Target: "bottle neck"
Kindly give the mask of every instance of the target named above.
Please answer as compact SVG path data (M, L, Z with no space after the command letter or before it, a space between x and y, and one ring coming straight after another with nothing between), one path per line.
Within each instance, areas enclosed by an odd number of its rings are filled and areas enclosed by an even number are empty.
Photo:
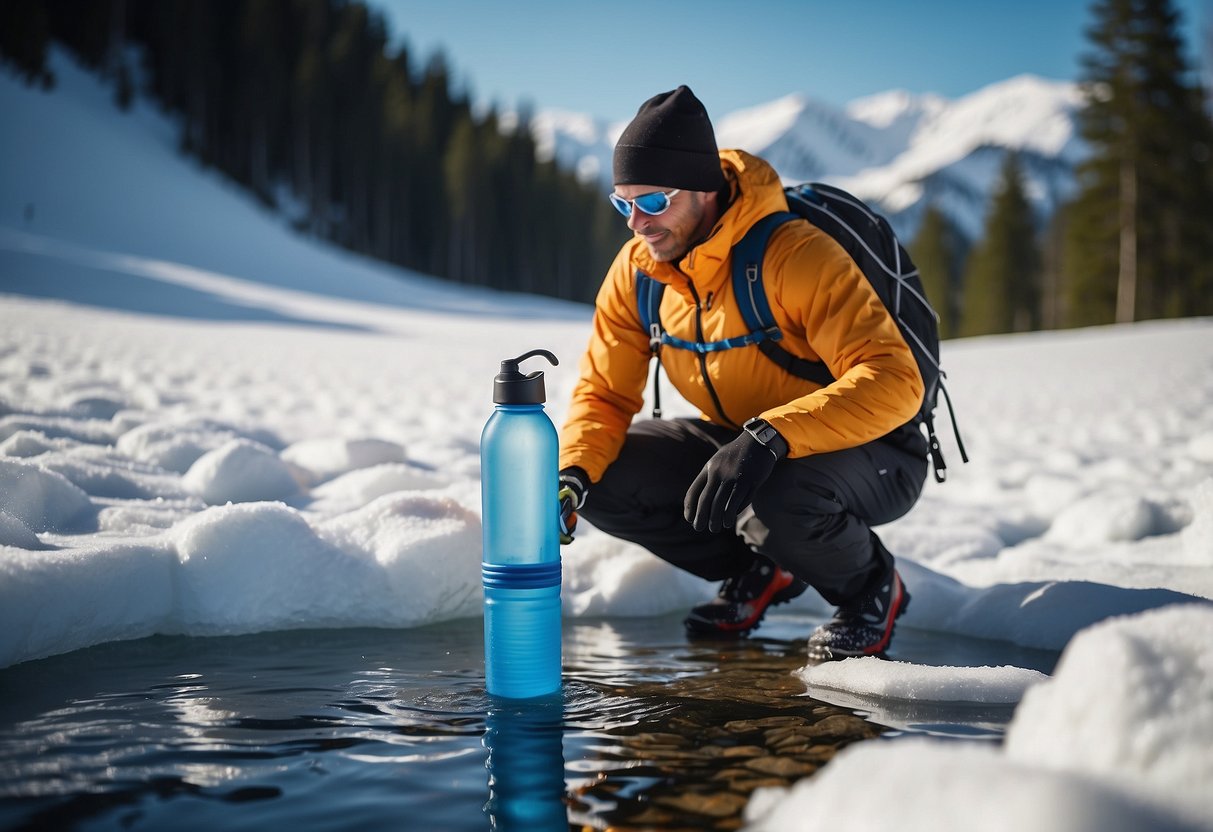
M493 407L499 411L519 412L536 411L543 411L545 406L541 403L531 404L506 404L498 403Z

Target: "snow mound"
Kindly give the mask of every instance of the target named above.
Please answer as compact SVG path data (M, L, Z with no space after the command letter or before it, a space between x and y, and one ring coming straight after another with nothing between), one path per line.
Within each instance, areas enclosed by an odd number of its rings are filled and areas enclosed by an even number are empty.
M67 450L77 447L83 444L76 440L65 438L51 438L38 431L30 430L18 430L0 443L0 456L27 458L35 457L49 452Z
M170 472L185 473L203 454L220 447L238 436L233 430L206 420L158 420L139 425L122 434L115 443L118 451L132 458L152 464Z
M66 439L95 444L107 444L113 440L113 426L109 419L85 419L29 413L19 414L15 413L0 417L0 439L6 440L18 433L28 431L38 433L50 439Z
M7 546L27 550L39 550L45 548L34 532L20 519L4 510L0 509L0 546Z
M1190 524L1185 527L1181 535L1184 551L1191 563L1208 567L1213 559L1213 479L1207 479L1200 483L1193 491L1191 498L1193 510L1193 518Z
M37 457L37 463L46 469L60 474L92 497L132 500L177 499L188 495L178 477L169 475L161 469L112 454L105 449L90 445L83 445L64 451L50 451Z
M304 470L309 476L312 484L317 484L349 472L381 464L403 462L407 459L405 449L397 443L375 438L350 439L336 438L323 438L300 441L287 447L281 455L284 460Z
M482 597L480 567L482 541L480 517L450 499L404 494L386 495L355 511L327 520L318 527L321 538L382 568L382 578L391 594L385 603L373 606L369 598L365 603L381 626L407 626L479 614Z
M181 567L175 577L177 604L175 611L176 627L189 634L238 633L312 626L327 626L370 622L355 602L379 584L373 565L351 556L320 538L298 512L276 503L252 503L210 508L181 523L170 532ZM348 592L348 587L361 587L361 592Z
M892 743L858 743L843 751L815 776L802 780L790 789L758 789L745 809L746 832L781 832L785 830L897 830L901 832L1015 832L1142 832L1178 832L1189 828L1148 806L1143 806L1102 785L1076 776L1060 776L1053 772L1009 763L993 748L977 745L942 744L934 740L912 738ZM957 795L980 795L981 806L997 808L974 817L974 803L957 799ZM868 796L875 791L892 799L840 799L840 795Z
M1192 436L1188 443L1189 452L1192 458L1198 461L1209 463L1213 463L1213 431L1208 431Z
M1044 538L1048 540L1061 540L1073 545L1092 545L1105 542L1138 540L1157 533L1159 528L1158 512L1153 504L1141 496L1125 494L1116 495L1100 494L1081 499L1060 512Z
M67 531L80 523L93 509L89 495L62 475L38 465L0 458L0 493L3 497L3 509L34 532Z
M705 601L715 592L715 586L659 560L637 546L596 532L579 533L577 546L564 553L562 599L564 612L576 616L650 616L687 608Z
M247 439L234 439L200 457L187 471L182 481L187 489L213 506L229 502L254 502L281 499L297 493L299 488L288 466L269 448Z
M1130 617L1114 618L1089 628L1074 639L1061 658L1054 679L1027 692L1008 731L1005 746L1008 759L1052 771L1100 777L1118 789L1163 807L1172 806L1213 829L1213 753L1213 646L1213 607L1195 604L1173 606Z
M439 488L447 484L446 479L419 465L403 462L376 465L344 474L313 489L312 494L316 501L310 506L314 510L325 510L332 506L347 506L346 511L365 505L375 499L395 492L428 490Z

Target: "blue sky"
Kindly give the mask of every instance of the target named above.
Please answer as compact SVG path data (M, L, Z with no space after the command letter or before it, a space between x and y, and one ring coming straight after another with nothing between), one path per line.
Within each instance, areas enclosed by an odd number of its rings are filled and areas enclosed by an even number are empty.
M1083 31L1090 22L1089 3L1082 0L832 0L613 0L609 3L572 0L368 0L386 14L394 36L404 36L415 56L423 59L441 47L463 83L479 102L491 101L508 108L525 99L538 108L570 109L609 119L628 119L649 96L687 82L715 116L797 92L837 104L893 88L957 97L992 82L1028 72L1054 79L1075 79L1086 42ZM1176 0L1185 17L1184 35L1190 60L1199 60L1203 35L1213 23L1213 0Z

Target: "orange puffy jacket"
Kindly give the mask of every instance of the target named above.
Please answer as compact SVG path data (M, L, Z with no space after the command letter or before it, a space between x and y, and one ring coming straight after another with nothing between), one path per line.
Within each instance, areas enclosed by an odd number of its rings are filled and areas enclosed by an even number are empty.
M888 433L917 415L925 389L915 359L896 324L857 265L833 239L804 220L793 220L779 227L768 242L762 273L770 308L783 334L782 347L801 358L824 361L837 381L826 387L790 375L752 346L700 354L667 346L661 350L661 363L673 386L711 422L735 428L756 415L766 419L788 441L790 458L858 446ZM730 252L754 223L770 213L789 210L778 176L766 162L739 149L719 152L735 198L708 237L676 263L656 263L639 237L622 246L597 296L592 331L561 437L560 467L579 466L596 482L618 454L633 416L641 409L651 353L637 305L635 283L637 268L668 286L659 311L662 325L674 337L696 342L698 320L704 342L740 336L748 331L732 292Z

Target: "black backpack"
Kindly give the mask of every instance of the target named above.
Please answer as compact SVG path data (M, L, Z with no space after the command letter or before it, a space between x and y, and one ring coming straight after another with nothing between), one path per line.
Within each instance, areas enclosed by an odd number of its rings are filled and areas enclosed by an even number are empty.
M637 303L641 321L650 335L650 347L658 359L662 345L704 353L753 345L788 373L826 386L835 380L825 364L796 357L778 345L783 335L773 319L760 272L768 240L776 228L790 220L802 217L831 236L851 255L898 324L917 361L926 388L922 407L911 424L925 424L936 481L946 480L946 465L934 430L933 415L939 393L946 399L962 460L968 460L946 389L939 359L938 316L925 295L919 273L886 220L849 192L819 183L808 183L784 189L791 211L771 214L756 223L732 250L734 294L750 332L743 336L712 342L691 342L669 336L659 322L659 308L665 285L638 270L636 276ZM655 374L655 417L660 417L660 403Z

